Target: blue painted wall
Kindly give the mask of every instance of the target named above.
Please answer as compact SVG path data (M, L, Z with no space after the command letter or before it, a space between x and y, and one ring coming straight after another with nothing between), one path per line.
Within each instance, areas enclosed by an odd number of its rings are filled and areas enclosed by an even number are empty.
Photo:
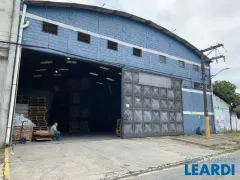
M182 93L183 101L184 99L183 103L183 107L184 111L191 111L196 112L203 111L204 107L203 98L203 94L198 93L186 92L183 91ZM212 106L212 97L211 95L207 95L208 107L208 111L211 112L212 112L213 107Z
M183 79L183 88L193 88L193 82L201 82L201 72L197 72L193 70L193 65L186 63L184 68L180 68L177 61L167 57L166 65L158 62L158 55L143 51L141 57L132 56L132 48L124 45L118 44L118 51L107 49L107 40L95 36L91 36L91 43L89 44L77 41L77 33L76 31L58 26L58 36L42 32L42 22L28 17L26 17L26 21L30 21L30 26L24 30L23 37L23 43L26 44L41 46L60 50L65 52L74 54L101 62L106 62L119 65L140 68L144 70L170 76L178 77ZM190 49L185 46L181 43L162 33L155 29L134 21L117 16L104 14L97 12L72 8L37 6L29 5L26 12L55 21L59 22L112 38L142 47L154 50L191 61L196 63L200 63L200 58ZM194 111L203 112L203 99L202 94L195 93L183 92L183 111ZM188 123L188 125L195 125L196 119L187 117L192 115L184 115L184 121ZM212 107L211 96L208 94L209 104L209 111L212 112ZM206 69L207 78L209 83L209 69ZM185 127L185 131L190 132L189 128ZM41 49L43 51L51 52L51 50Z
M205 123L204 116L202 115L184 115L184 133L187 134L192 134L196 132L196 128L199 126L201 131L203 130L204 132L205 128ZM210 129L211 133L215 133L214 118L211 114L209 117L210 123Z

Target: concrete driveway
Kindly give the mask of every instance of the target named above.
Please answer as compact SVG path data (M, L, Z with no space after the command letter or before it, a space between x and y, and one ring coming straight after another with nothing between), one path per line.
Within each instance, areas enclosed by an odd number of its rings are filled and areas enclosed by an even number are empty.
M216 154L222 152L219 150L212 150L208 148L190 144L184 142L173 140L169 137L149 138L142 138L125 140L106 135L102 136L88 136L90 135L73 138L67 137L63 140L59 142L54 141L50 142L36 142L23 145L16 145L14 149L14 155L10 155L10 174L11 180L17 180L21 179L28 180L77 180L118 179L132 176L143 173L149 172L169 166L174 166L183 163L186 157L195 157L206 156Z

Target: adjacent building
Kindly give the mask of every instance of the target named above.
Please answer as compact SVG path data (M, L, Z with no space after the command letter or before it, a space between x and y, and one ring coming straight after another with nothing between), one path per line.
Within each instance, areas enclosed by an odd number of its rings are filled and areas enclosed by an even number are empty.
M214 94L213 97L213 107L214 111L215 123L216 132L222 132L231 130L230 110L230 108L229 110L230 105L219 97Z
M10 96L12 85L12 76L16 50L16 45L9 44L9 42L17 43L18 29L19 25L18 23L19 19L20 7L20 1L14 0L0 0L0 18L1 16L0 23L0 149L5 141L5 137L8 119L9 108Z

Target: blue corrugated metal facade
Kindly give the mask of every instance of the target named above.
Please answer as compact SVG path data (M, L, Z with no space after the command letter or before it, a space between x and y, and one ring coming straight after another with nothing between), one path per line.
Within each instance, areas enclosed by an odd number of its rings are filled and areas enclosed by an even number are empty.
M46 6L28 5L25 21L30 21L30 26L23 31L23 44L46 47L46 49L40 49L43 51L60 53L50 49L56 49L60 51L80 56L93 61L108 63L115 65L138 68L142 70L172 77L176 77L183 80L183 95L182 93L183 103L184 133L195 133L196 126L200 126L204 130L203 103L203 97L201 91L194 89L194 82L201 83L201 71L194 71L194 64L200 66L200 57L182 43L159 31L144 24L119 16L106 14L94 11L76 8ZM58 35L49 34L42 31L42 24L43 20L58 25ZM84 43L77 40L77 31L81 31L91 35L91 40L90 44ZM118 51L114 51L107 48L107 39L118 42ZM142 49L142 57L133 56L132 50L133 46ZM210 91L208 94L208 107L210 114L213 112L212 105L212 99ZM160 53L166 55L166 64L158 62ZM179 67L178 59L185 61L185 68ZM209 83L210 69L206 66L206 74Z

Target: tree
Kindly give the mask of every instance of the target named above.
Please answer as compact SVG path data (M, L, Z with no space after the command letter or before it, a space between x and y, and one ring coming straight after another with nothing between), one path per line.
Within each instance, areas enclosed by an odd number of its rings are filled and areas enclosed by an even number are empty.
M238 93L236 93L236 85L233 84L227 81L217 81L213 83L213 89L214 93L225 101L229 104L230 104L230 110L232 110L237 107L240 106L240 94Z

